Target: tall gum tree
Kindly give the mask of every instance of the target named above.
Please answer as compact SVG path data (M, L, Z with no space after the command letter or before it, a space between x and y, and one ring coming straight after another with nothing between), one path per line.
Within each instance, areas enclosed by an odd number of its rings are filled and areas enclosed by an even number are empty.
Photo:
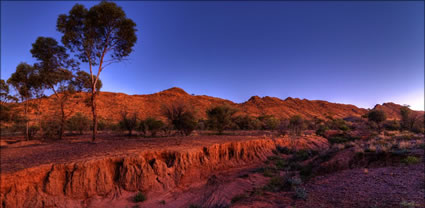
M111 2L103 1L87 10L82 4L75 4L68 14L63 14L58 17L57 24L57 30L63 34L61 41L68 48L83 62L88 63L91 81L91 104L93 119L93 128L92 141L95 141L97 130L97 119L96 106L97 84L101 72L110 64L121 61L131 53L137 40L136 33L136 25L131 19L127 18L125 13L122 8Z
M20 101L24 104L24 108L25 128L25 136L28 141L29 138L29 124L28 113L30 105L30 99L34 97L35 93L41 88L41 84L40 77L33 66L26 63L20 63L16 68L16 70L11 76L8 80L7 83L14 87L19 97Z
M73 79L73 71L77 69L78 63L71 59L69 57L64 47L59 45L55 39L48 37L38 37L36 41L32 44L32 48L30 51L33 57L39 61L34 66L38 73L39 74L41 83L44 88L52 90L54 95L54 99L60 107L60 124L59 139L62 139L64 132L66 119L72 112L65 114L65 105L74 92Z

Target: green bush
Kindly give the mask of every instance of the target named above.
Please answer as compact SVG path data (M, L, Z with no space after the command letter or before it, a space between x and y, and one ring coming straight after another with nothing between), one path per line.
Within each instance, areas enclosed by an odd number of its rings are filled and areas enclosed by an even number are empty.
M273 177L277 172L277 170L273 168L269 167L265 167L263 170L263 175L266 177Z
M417 157L411 156L406 157L403 161L404 163L409 165L412 164L417 164L421 162L421 159Z
M281 169L285 169L283 168L287 167L288 163L286 160L282 159L279 159L275 161L275 164L276 168Z
M275 130L279 127L280 121L272 115L265 115L258 117L258 119L261 123L261 128L264 130Z
M291 158L291 161L294 162L300 161L304 161L317 154L317 152L316 151L306 150L300 150L296 152L295 152Z
M237 126L240 130L253 130L260 129L261 127L261 122L256 118L246 115L244 116L238 116L233 119L233 121Z
M329 131L329 128L328 127L324 125L320 125L318 129L316 131L316 135L320 136L325 137L325 134L328 129Z
M139 192L133 197L133 201L137 203L138 202L142 202L146 200L146 196L141 192Z
M168 119L175 129L177 129L182 134L187 136L191 134L191 133L197 126L197 120L195 114L195 112L192 107L188 106L183 103L173 103L173 104L166 106L167 105L162 106L162 114Z
M390 131L393 131L400 130L400 123L396 120L387 120L389 121L385 121L383 124L383 126L386 130Z
M35 138L35 137L40 129L40 127L35 125L33 125L29 127L28 131L28 135L30 140Z
M274 176L269 180L268 184L265 185L263 189L266 191L275 192L286 191L290 190L291 186L288 181L289 178L286 176Z
M97 129L102 131L107 130L117 131L117 130L121 129L121 127L119 123L115 123L110 120L99 117L97 123ZM90 125L90 129L92 130L93 129L92 124L92 120L90 119L89 121Z
M128 135L131 136L133 131L133 130L137 128L138 124L137 114L136 113L132 113L130 116L129 113L127 111L123 111L122 113L121 111L121 119L119 123L120 128L128 131Z
M384 111L380 110L371 110L367 115L368 120L376 123L379 124L384 121L386 120L386 115Z
M342 119L333 119L329 121L328 120L327 125L328 125L330 129L337 130L347 131L351 129L350 128L346 122Z
M299 135L300 135L303 130L304 130L305 126L304 121L301 116L297 115L291 117L289 123L289 127L294 134Z
M417 205L416 202L412 201L406 201L404 200L400 202L400 207L403 208L413 208L418 207L418 203Z
M165 125L161 120L158 120L154 118L150 117L140 122L140 126L139 128L144 132L145 136L148 131L149 131L151 135L151 136L155 137L157 132L162 129Z
M288 148L283 146L277 145L276 148L277 151L282 154L291 154L294 152Z
M306 166L301 167L300 174L301 177L302 175L303 179L307 179L311 177L313 172L313 167L310 163L309 165L304 165Z
M289 125L290 123L288 119L284 118L282 118L279 123L278 128L278 133L281 135L287 135L289 130Z
M334 136L330 137L326 139L330 142L328 143L335 144L339 144L348 142L353 141L360 139L359 137L353 137L348 134L344 133L342 134L332 135Z
M300 187L296 187L295 190L295 198L300 199L306 200L308 198L308 194L306 190L304 188Z
M70 118L68 119L67 124L67 129L70 131L77 131L80 135L84 133L82 132L89 129L88 128L90 125L90 120L85 116L82 113L78 112Z
M237 110L231 107L226 105L221 105L223 106L219 106L208 109L206 113L208 118L208 123L211 129L216 130L221 135L223 131L231 126L233 122L232 121L232 117L236 112Z
M44 138L47 139L55 139L59 138L60 134L60 130L61 126L60 127L60 122L55 119L46 118L42 120L41 125L41 129L43 133Z
M231 203L233 204L237 202L247 198L247 195L245 194L239 194L235 196L233 198L232 196Z

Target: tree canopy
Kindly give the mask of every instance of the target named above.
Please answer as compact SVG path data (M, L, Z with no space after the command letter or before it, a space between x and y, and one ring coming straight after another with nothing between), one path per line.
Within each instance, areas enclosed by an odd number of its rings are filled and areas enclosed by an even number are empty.
M83 62L88 63L90 72L89 76L91 91L91 102L93 121L93 135L92 140L94 141L96 137L97 127L96 96L100 88L98 84L101 71L110 64L121 61L131 53L137 40L136 31L136 25L131 19L127 18L125 12L113 2L103 1L89 9L80 4L75 4L68 14L63 14L58 17L57 22L57 30L63 34L61 40L65 47L71 50ZM98 66L97 72L94 71L94 66Z

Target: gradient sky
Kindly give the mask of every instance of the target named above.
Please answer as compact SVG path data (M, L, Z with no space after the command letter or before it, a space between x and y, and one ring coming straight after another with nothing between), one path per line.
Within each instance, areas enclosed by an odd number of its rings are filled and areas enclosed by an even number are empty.
M122 92L129 94L145 94L157 92L174 86L181 87L189 93L202 94L229 99L235 102L244 102L253 95L278 97L283 99L289 96L301 98L327 100L333 102L354 104L360 107L371 108L376 104L391 101L401 104L408 104L417 110L424 110L424 2L368 2L360 1L338 2L295 2L291 1L271 2L195 2L160 2L134 1L130 2L117 2L137 25L138 41L128 61L109 66L101 75L104 84L103 91ZM49 36L60 40L61 34L56 31L56 21L59 14L67 13L76 2L66 1L49 2L1 1L1 79L8 79L20 62L35 63L29 51L37 36ZM87 8L98 2L82 2Z

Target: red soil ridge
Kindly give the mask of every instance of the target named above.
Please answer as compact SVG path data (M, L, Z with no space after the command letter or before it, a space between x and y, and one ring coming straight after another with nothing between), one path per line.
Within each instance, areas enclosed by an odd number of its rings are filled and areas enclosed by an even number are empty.
M337 118L342 118L350 116L360 117L369 111L367 109L356 107L355 105L334 103L320 100L312 100L293 98L289 97L284 100L274 97L265 96L261 98L257 96L251 97L248 101L241 103L235 103L229 100L203 95L191 95L180 88L174 87L157 93L142 95L129 95L122 93L100 92L97 100L98 112L99 117L110 121L117 122L120 118L120 112L125 111L138 113L139 118L155 117L165 119L161 114L161 106L169 104L179 102L185 103L195 109L198 117L205 119L206 115L205 111L209 108L219 105L227 104L240 110L237 114L242 115L258 116L265 115L273 115L279 118L288 118L295 115L300 115L307 119L311 119L315 118L326 119L330 117ZM66 113L72 114L80 112L90 117L91 112L87 102L89 94L85 93L76 93L67 106ZM54 101L54 96L35 100L31 102L39 103L41 111L44 115L58 113L59 106ZM374 107L378 109L385 111L389 119L400 119L399 111L402 106L394 103L385 103ZM32 116L36 116L35 115L33 109Z

